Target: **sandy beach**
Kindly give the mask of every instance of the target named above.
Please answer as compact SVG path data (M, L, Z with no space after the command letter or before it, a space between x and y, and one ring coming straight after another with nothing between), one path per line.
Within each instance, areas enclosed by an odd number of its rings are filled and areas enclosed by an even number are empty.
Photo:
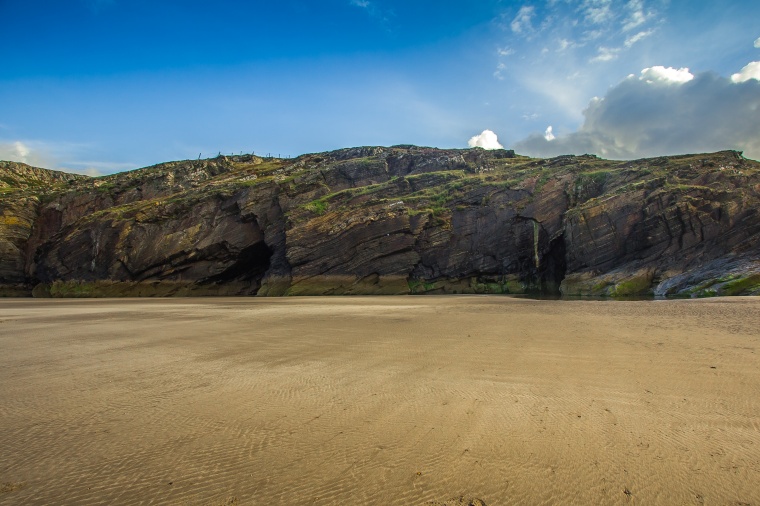
M422 505L460 497L481 499L485 504L760 504L760 298L625 302L605 301L541 301L494 296L74 300L0 299L0 504L190 504L194 505L345 504Z

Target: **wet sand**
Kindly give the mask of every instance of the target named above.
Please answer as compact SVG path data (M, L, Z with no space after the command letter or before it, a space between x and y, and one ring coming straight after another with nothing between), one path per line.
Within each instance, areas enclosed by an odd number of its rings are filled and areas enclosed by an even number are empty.
M760 298L732 298L690 301L538 301L489 296L250 299L0 300L0 504L351 504L414 505L464 496L480 499L486 504L760 504Z

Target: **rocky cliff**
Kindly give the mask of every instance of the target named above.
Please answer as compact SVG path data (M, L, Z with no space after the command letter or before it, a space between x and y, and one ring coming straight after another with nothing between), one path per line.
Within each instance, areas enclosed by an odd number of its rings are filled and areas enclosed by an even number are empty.
M656 295L692 296L760 294L760 164L732 151L621 162L604 160L590 155L532 159L504 150L443 150L410 146L352 148L282 160L248 155L169 163L96 179L0 161L0 291L6 295L75 296L387 294L422 293L554 293L609 296Z

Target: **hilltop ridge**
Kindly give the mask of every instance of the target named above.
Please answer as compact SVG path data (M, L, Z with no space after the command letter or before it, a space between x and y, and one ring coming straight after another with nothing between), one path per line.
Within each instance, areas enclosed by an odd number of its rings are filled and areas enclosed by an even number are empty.
M516 155L512 150L440 149L401 145L389 147L357 147L287 159L241 155L171 162L99 178L62 173L11 162L0 162L0 291L7 295L65 296L280 295L440 293L529 293L618 296L643 295L694 296L760 294L760 164L733 151L614 162L589 155L537 159Z

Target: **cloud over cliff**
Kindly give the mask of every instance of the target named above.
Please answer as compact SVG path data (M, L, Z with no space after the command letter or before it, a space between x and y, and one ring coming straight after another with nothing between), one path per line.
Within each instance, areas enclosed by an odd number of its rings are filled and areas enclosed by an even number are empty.
M578 131L562 135L556 132L550 136L538 132L517 143L514 148L520 153L535 156L593 153L603 157L625 159L674 154L713 151L728 149L742 150L749 158L760 159L760 62L752 62L729 78L709 72L694 75L686 68L677 69L657 66L642 70L639 76L631 75L609 90L604 98L593 98L584 111L584 121Z
M36 153L32 153L32 149L27 143L20 141L6 141L0 140L0 160L7 160L33 164L41 159Z
M469 147L480 147L486 149L502 149L503 147L498 141L498 137L493 131L486 129L481 134L471 137L468 142Z

